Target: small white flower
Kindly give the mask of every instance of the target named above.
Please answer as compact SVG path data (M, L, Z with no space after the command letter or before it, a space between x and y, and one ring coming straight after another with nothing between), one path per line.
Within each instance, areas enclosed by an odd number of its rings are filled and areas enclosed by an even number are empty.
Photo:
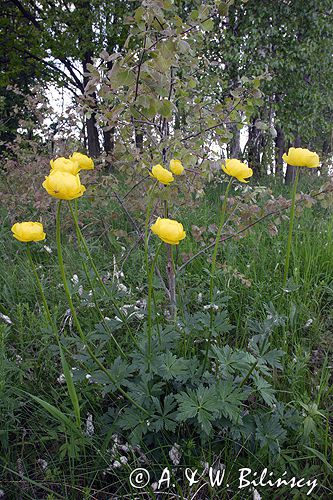
M179 465L181 458L182 455L181 454L180 447L181 446L176 443L174 443L174 444L170 451L169 452L169 456L173 465Z
M305 323L304 327L306 328L310 327L313 322L313 319L311 318Z
M113 467L115 468L119 468L123 465L118 461L117 460L113 462Z
M1 319L6 323L10 325L14 324L13 323L11 319L7 315L0 313L0 319Z
M120 460L120 462L124 465L128 463L128 458L125 456L121 456L119 460Z
M43 459L39 459L38 458L37 463L42 470L46 470L48 466L48 462ZM1 494L0 496L1 498Z
M118 291L123 293L127 293L128 289L124 284L120 283L117 286Z
M16 355L16 360L18 364L21 364L23 360L22 356L18 355Z
M43 248L47 253L51 254L52 252L52 250L49 246L45 245L44 244Z
M79 279L77 274L74 274L71 279L71 282L75 285L77 285L79 283Z
M202 303L203 296L201 291L200 293L198 293L197 301L198 303Z
M60 374L58 378L56 379L59 384L62 385L66 382L66 379L64 374Z
M211 309L217 311L219 308L220 307L216 304L208 304L204 306L203 309L205 310L209 310Z
M81 284L78 289L78 293L81 297L83 293L83 287Z
M261 496L257 490L255 488L253 491L253 500L261 500L262 497Z
M89 380L93 377L91 375L87 373L85 377L88 381Z
M88 413L87 415L86 424L86 435L89 437L93 436L95 431L94 427L92 414Z

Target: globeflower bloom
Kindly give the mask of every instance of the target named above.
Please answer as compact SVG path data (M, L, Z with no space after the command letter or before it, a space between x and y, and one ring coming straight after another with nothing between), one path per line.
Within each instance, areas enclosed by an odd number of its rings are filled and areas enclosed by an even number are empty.
M228 175L234 177L241 182L246 183L250 182L246 180L245 180L253 175L253 170L239 160L237 159L228 159L225 161L225 165L222 164L222 170Z
M171 172L175 175L180 175L183 173L184 169L184 168L180 160L179 160L174 159L170 160L170 168Z
M151 171L150 176L155 178L160 182L165 185L168 185L175 180L171 172L163 167L162 165L158 164L154 166L153 167Z
M319 157L317 153L309 151L308 149L298 148L291 147L293 148L289 148L288 154L284 153L283 156L283 160L288 164L292 166L315 168L319 166Z
M55 160L50 160L51 169L53 170L57 170L69 173L73 175L77 175L80 170L79 163L76 161L71 160L63 157L60 157Z
M92 159L86 155L78 152L74 152L70 158L70 160L75 161L78 163L80 169L85 170L90 170L94 169L94 163Z
M58 170L53 170L45 179L42 185L48 193L52 196L59 199L66 200L71 200L80 197L85 192L86 188L81 184L79 174L75 175L65 172Z
M186 237L186 233L184 230L183 225L175 220L164 218L158 218L155 223L150 227L151 231L157 235L162 241L171 245L178 245L180 241Z
M17 240L22 242L41 241L45 239L46 235L43 229L43 225L41 223L28 221L28 222L15 223L11 229L13 235Z

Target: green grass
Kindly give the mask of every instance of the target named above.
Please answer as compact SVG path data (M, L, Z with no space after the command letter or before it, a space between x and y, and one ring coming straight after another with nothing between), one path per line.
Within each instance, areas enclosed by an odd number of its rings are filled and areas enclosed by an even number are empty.
M215 337L216 345L247 350L249 339L266 319L276 320L271 339L272 348L284 350L283 371L274 369L273 384L282 402L301 413L303 421L276 457L250 440L238 440L233 436L216 432L209 438L197 434L192 424L184 423L180 433L156 433L156 438L142 439L141 448L148 458L148 469L158 471L170 464L169 451L174 442L179 442L182 450L181 466L198 467L202 460L213 464L217 459L228 466L228 483L236 485L239 467L247 466L260 471L264 466L276 471L276 478L286 467L300 477L317 477L321 487L310 497L327 499L331 496L332 458L331 423L327 417L332 411L332 381L330 371L333 349L331 332L333 324L333 211L316 206L306 210L296 219L290 270L290 292L281 289L287 239L288 221L282 219L277 236L270 236L268 229L269 219L257 225L242 239L231 239L221 246L218 255L218 270L215 285L217 302L224 303L232 329ZM0 320L0 464L3 468L0 483L8 498L88 498L130 497L136 493L129 488L128 479L130 471L142 465L137 451L127 452L128 464L107 474L102 474L112 462L110 451L117 428L115 410L120 396L104 390L103 384L92 384L86 376L97 371L71 323L57 261L52 215L49 221L47 245L53 250L50 255L41 244L32 245L33 254L52 314L59 328L68 363L76 368L72 374L83 421L89 413L93 415L95 434L91 437L70 427L66 420L74 421L72 402L65 385L56 381L62 371L58 347L46 319L23 245L12 239L8 219L4 218L0 236L0 279L3 284L0 294L0 312L10 317L12 325ZM98 269L120 305L132 304L148 295L142 242L130 252L136 241L136 236L129 222L114 201L100 205L97 197L94 202L82 200L80 212L89 247ZM93 303L89 283L80 263L87 258L79 251L70 218L66 218L63 239L64 258L68 276L78 275L79 283L70 286L82 327L103 363L110 366L119 353L110 333L102 328L100 315ZM189 359L203 348L204 334L199 332L195 318L209 302L210 251L196 259L177 275L178 319L183 325L177 355ZM175 216L184 223L188 236L177 251L178 264L182 264L182 253L197 252L202 246L191 235L191 225L208 227L218 221L219 196L223 193L223 187L209 187L198 208L181 207ZM91 272L99 309L105 317L114 318L116 311ZM127 330L112 323L111 331L126 354L133 350L133 342ZM154 300L162 319L167 302L160 279L154 278ZM145 335L144 322L135 318L129 324L132 334L139 340ZM120 269L124 258L123 276L118 280L131 291L131 296L117 289L117 279L112 283L113 273ZM261 494L277 498L291 498L291 490L273 492L263 489ZM177 492L185 498L190 494L184 481ZM163 251L159 259L160 273L166 278ZM45 471L37 464L40 459L46 460L48 466ZM266 409L259 401L251 401L254 407ZM158 328L164 329L168 321L161 319ZM121 438L124 444L128 440L129 429ZM232 498L224 488L223 498ZM151 246L156 249L157 242L152 237Z

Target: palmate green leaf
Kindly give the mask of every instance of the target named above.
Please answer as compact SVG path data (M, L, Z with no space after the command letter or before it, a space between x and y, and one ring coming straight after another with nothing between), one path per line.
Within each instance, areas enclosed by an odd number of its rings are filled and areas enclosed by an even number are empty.
M179 358L175 355L170 352L160 355L155 368L155 372L161 376L164 380L168 381L174 379L185 382L193 377L195 371L199 365L197 358L193 358L190 360L183 358Z
M216 391L216 387L205 388L202 384L195 390L189 390L176 395L176 399L179 404L177 419L180 421L185 421L192 418L196 418L202 429L207 434L209 434L212 428L212 423L219 415L219 409L217 404Z
M275 392L272 386L263 378L258 375L254 375L254 382L256 389L267 405L272 406L276 403Z
M241 412L242 410L242 402L246 397L246 393L240 389L234 386L233 382L230 380L225 381L221 382L217 385L217 396L219 407L221 411L222 415L229 419L233 422L238 424L242 424Z
M273 414L273 415L267 413L255 416L256 428L256 437L260 443L261 447L267 447L272 454L278 453L287 436L287 432L283 428L280 423L279 418L277 414Z
M149 427L153 430L158 431L164 428L166 431L174 432L177 426L177 416L178 412L174 411L177 405L175 398L171 393L165 397L162 406L159 399L155 397L152 397L153 402L155 405L157 410L152 419Z
M147 433L149 421L147 419L147 415L139 410L135 408L127 408L122 414L119 418L118 422L120 427L124 430L131 430L129 438L130 442L135 444L139 443L142 439L143 435Z
M108 370L112 378L113 382L111 382L109 377L102 371L98 370L92 374L94 380L98 383L105 384L104 393L113 392L117 390L121 386L128 386L130 378L135 369L135 368L119 357L117 357L111 366Z
M151 376L147 374L143 374L134 380L128 383L127 386L128 387L130 396L138 403L144 406L150 405L151 399L153 397L158 397L162 394L163 388L165 384L161 381L153 384L152 381Z
M228 345L222 348L222 349L216 346L212 347L210 356L218 361L218 368L224 377L228 377L238 372L245 375L250 369L253 364L256 360L253 355L245 351L238 350L234 350Z

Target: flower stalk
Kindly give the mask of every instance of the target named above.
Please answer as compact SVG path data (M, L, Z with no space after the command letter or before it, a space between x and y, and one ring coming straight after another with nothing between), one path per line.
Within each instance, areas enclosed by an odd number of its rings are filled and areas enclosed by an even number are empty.
M59 267L60 267L61 276L67 300L75 326L81 339L85 346L90 357L116 387L123 396L135 406L146 414L149 413L131 397L128 393L118 386L112 376L102 363L97 357L92 349L86 336L84 333L78 318L72 299L68 285L64 264L61 243L61 201L59 199L56 216L56 237Z
M299 181L300 167L296 167L296 174L294 183L293 187L292 198L292 202L290 212L290 218L287 245L285 263L283 281L283 288L287 287L286 286L288 275L290 259L291 250L292 246L292 240L293 228L295 212L296 196L298 181Z
M210 278L210 292L209 296L210 306L210 328L206 345L205 357L203 367L203 372L205 370L208 358L208 354L211 343L214 321L213 301L214 291L214 287L216 268L216 263L219 244L223 227L225 220L227 203L228 197L232 182L232 176L229 181L225 193L221 213L220 220L215 242L212 258Z

